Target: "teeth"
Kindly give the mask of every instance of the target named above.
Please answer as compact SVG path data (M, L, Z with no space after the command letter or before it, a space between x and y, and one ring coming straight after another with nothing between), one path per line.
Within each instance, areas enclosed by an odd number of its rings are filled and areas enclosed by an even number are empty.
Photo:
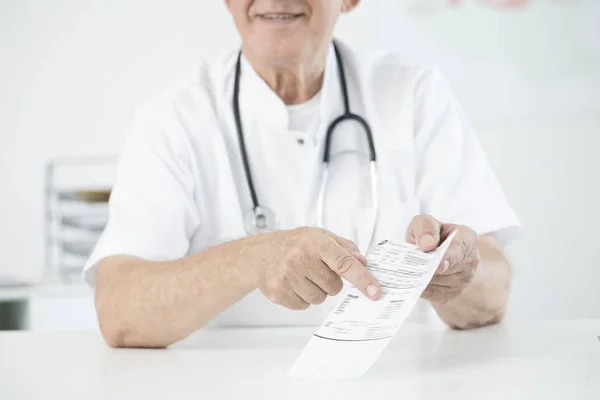
M293 19L297 17L299 15L295 14L263 14L262 17L266 19L276 20Z

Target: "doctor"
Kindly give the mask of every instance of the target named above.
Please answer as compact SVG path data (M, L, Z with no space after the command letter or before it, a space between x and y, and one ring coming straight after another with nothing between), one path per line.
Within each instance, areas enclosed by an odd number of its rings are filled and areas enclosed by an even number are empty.
M110 220L84 272L85 280L95 287L97 312L103 336L110 346L163 347L188 336L215 318L225 324L319 324L344 284L353 284L375 302L382 289L365 267L368 245L379 239L405 240L431 251L457 226L460 230L423 297L447 325L465 329L497 322L505 316L511 271L501 248L519 230L519 222L498 185L464 113L437 71L403 65L396 55L384 53L368 57L354 52L331 36L338 16L355 8L360 0L225 0L242 39L242 47L213 62L204 64L189 80L138 109L129 138L121 157L117 180L110 202Z

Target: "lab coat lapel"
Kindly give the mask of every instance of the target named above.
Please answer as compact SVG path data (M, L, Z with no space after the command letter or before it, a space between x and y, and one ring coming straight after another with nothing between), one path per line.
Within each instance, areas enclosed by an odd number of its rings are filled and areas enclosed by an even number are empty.
M242 72L240 87L240 107L243 121L254 121L262 125L268 126L272 129L287 129L289 119L285 103L266 83L258 74L242 54L241 62ZM318 140L324 139L326 128L335 118L343 113L342 93L339 84L339 78L335 53L331 44L328 53L321 92L320 111L321 123Z
M285 104L282 100L257 73L245 57L242 54L241 65L240 98L240 111L244 126L263 126L269 129L281 130L287 129L288 123L288 116Z

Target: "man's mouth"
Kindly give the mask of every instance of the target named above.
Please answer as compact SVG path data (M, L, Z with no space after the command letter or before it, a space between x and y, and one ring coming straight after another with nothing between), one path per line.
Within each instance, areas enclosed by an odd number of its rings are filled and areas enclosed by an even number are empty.
M305 14L297 13L265 13L263 14L259 14L258 16L263 19L276 21L293 20L301 17Z

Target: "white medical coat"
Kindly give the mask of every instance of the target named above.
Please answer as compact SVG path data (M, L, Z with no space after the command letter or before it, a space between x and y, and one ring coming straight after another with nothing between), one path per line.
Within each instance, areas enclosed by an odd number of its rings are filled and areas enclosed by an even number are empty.
M117 181L111 196L109 222L84 271L84 279L93 286L96 278L96 263L103 258L121 253L151 260L172 260L203 251L220 243L245 236L243 214L252 207L235 128L232 106L234 71L238 50L218 60L202 64L190 79L139 107L119 164ZM379 179L377 184L380 206L375 238L403 240L408 223L415 215L429 213L441 221L467 225L480 234L494 233L503 244L512 239L520 225L495 178L468 120L439 72L431 69L404 65L395 54L360 55L339 43L347 77L351 110L367 119L372 129L378 160ZM241 115L250 165L260 204L274 210L281 229L316 225L316 198L320 182L325 131L329 123L344 111L334 52L330 49L321 91L320 128L313 133L289 131L286 106L243 58L240 94ZM325 208L325 228L354 240L365 250L372 209L366 137L358 124L348 122L340 125L333 139L330 177ZM291 311L270 303L256 290L212 322L222 325L286 325L319 324L335 299L305 311ZM423 300L414 317L425 318L427 304Z

